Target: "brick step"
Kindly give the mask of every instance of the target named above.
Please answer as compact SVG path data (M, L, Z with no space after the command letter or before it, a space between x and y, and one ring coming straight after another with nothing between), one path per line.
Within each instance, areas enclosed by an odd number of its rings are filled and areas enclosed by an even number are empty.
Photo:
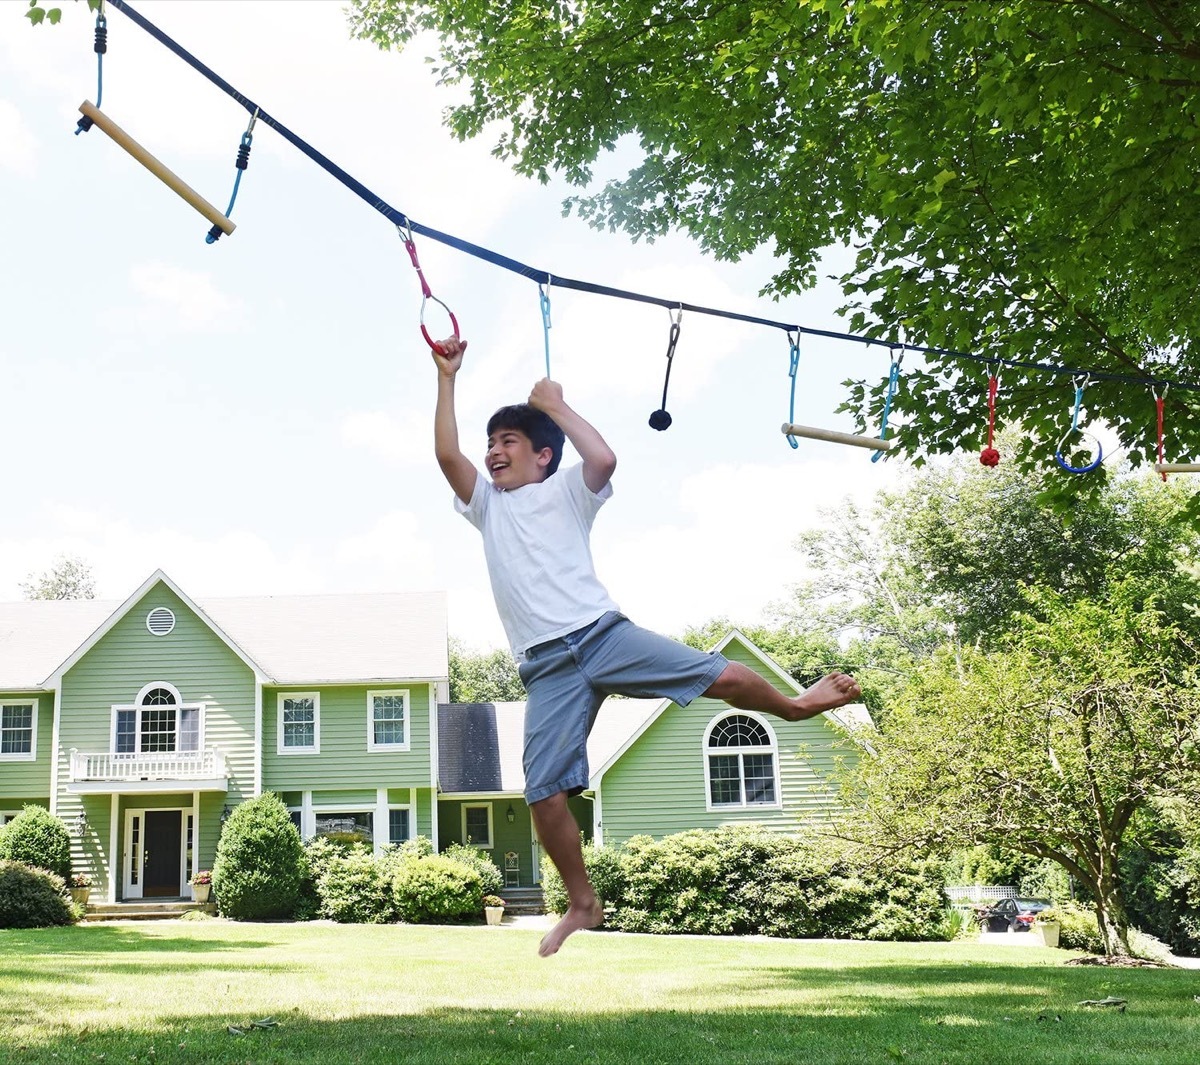
M543 894L540 888L506 888L499 893L506 902L506 913L513 915L539 915L545 913L545 906Z

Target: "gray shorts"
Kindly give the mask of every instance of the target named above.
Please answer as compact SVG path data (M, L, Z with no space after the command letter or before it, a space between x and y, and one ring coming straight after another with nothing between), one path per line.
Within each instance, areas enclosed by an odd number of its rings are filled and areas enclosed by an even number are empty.
M708 689L729 663L722 654L697 650L637 626L617 612L608 612L595 622L565 636L530 648L518 670L528 694L525 717L524 746L525 798L531 804L560 792L579 794L588 784L587 739L603 699L613 694L642 698L664 697L684 706Z

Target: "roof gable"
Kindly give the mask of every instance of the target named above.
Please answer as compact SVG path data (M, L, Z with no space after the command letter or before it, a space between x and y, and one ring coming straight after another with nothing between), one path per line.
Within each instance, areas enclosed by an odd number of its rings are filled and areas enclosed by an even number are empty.
M47 686L57 688L61 686L62 677L90 651L138 604L160 583L165 586L243 662L258 678L263 679L263 671L257 663L214 622L203 609L199 606L159 568L144 583L100 624L75 650L52 671L46 682Z

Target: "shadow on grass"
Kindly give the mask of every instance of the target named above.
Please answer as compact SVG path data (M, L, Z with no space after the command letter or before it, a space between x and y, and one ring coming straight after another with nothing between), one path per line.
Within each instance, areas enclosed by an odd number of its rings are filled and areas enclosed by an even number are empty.
M126 952L172 953L208 953L216 951L263 948L276 946L275 941L267 939L207 939L193 935L168 936L129 926L85 925L56 928L0 931L0 972L4 969L5 955L21 953L27 956L50 955L72 956Z
M462 1000L478 999L478 1006L441 1007L393 1015L360 1009L353 1000L324 1002L333 1019L299 1008L277 1016L278 1027L230 1032L228 1025L245 1028L255 1016L227 1014L198 985L195 1012L139 1029L137 1016L117 1016L104 1025L70 1032L58 1030L22 1043L0 1039L0 1064L110 1061L172 1063L276 1063L280 1065L399 1062L415 1065L515 1065L529 1063L747 1065L903 1062L912 1065L995 1065L1002 1063L1193 1065L1200 1040L1200 1009L1194 1001L1196 975L1171 971L1089 972L992 964L928 966L866 965L846 970L772 968L745 972L744 992L725 1007L671 1009L669 992L660 1006L589 1014L587 979L578 982L578 1009L489 1009L487 984L462 992ZM1130 1000L1127 1013L1084 1010L1076 1002L1110 994Z

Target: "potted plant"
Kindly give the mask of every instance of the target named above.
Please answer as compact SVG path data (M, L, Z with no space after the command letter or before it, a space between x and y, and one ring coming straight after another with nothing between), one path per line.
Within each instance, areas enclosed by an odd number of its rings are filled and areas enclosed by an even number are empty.
M486 920L488 925L500 925L506 904L504 899L495 895L487 895L482 899Z
M86 906L88 902L92 880L87 873L73 873L70 877L69 888L72 900L79 905Z
M211 871L203 870L195 873L190 881L192 888L194 901L198 903L207 903L210 897L212 878Z
M1034 934L1039 936L1044 945L1048 947L1058 947L1061 929L1061 922L1057 909L1049 908L1038 913L1035 918L1033 929Z

